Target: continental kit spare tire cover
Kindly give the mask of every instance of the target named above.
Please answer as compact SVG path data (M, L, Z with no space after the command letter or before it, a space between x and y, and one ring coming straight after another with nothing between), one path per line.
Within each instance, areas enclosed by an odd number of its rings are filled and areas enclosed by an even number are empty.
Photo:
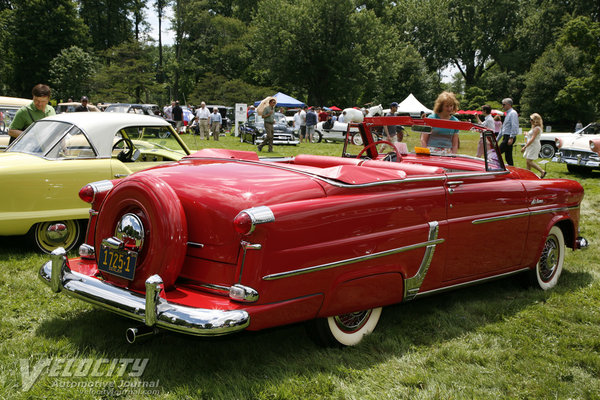
M145 291L145 282L147 278L155 274L160 275L166 288L171 287L179 275L185 258L187 245L187 223L183 208L175 191L163 180L155 176L144 173L130 177L116 185L104 201L98 216L95 237L96 258L98 262L102 241L115 236L117 225L125 214L134 214L141 222L143 233L143 241L137 250L138 254L133 280L128 280L101 270L102 278L119 286L141 291Z

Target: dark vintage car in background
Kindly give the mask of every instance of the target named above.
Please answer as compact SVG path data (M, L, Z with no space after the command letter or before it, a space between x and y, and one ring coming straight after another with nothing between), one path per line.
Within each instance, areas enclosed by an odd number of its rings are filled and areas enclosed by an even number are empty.
M580 249L588 245L579 233L580 207L584 192L579 182L563 179L539 179L533 172L503 165L493 133L471 123L404 117L373 117L355 126L362 134L363 147L344 141L342 157L307 155L283 158L259 158L256 152L206 148L172 164L139 172L120 181L95 182L81 189L80 196L91 204L89 229L78 258L67 259L64 249L56 249L40 271L40 277L55 292L62 292L143 323L126 331L129 342L162 329L200 336L212 336L306 321L311 337L326 345L354 345L374 329L384 306L516 274L528 274L533 284L544 290L554 288L563 269L565 248ZM458 129L465 135L484 135L484 157L438 153L406 143L375 141L372 131L384 125L411 126L426 135L432 127Z
M242 142L259 145L264 141L265 137L264 122L263 118L254 113L248 116L248 120L238 126L238 131L241 143ZM274 139L273 141L275 145L295 145L299 143L299 139L288 125L284 114L275 111L274 116L275 121L274 126Z

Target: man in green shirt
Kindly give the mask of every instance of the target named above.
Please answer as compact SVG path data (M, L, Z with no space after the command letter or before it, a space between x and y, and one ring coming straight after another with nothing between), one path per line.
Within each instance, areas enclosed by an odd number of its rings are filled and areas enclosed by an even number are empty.
M53 107L48 104L50 99L51 91L47 85L41 84L37 84L32 91L33 99L32 103L19 109L11 123L8 133L11 137L10 138L9 144L13 142L26 128L34 122L47 116L55 115L55 111Z
M276 103L276 99L273 97L271 97L268 104L262 112L261 116L263 117L266 136L266 139L258 146L258 150L262 151L263 146L268 145L269 152L273 151L274 122L274 115Z

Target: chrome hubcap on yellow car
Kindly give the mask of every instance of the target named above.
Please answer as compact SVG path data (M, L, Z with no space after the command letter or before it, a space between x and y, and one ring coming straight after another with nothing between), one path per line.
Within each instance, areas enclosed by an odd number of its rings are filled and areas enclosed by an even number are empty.
M34 232L36 244L41 251L48 253L59 247L62 247L68 250L75 246L79 238L80 230L78 222L74 220L68 220L66 221L55 221L38 223L35 228L35 232Z

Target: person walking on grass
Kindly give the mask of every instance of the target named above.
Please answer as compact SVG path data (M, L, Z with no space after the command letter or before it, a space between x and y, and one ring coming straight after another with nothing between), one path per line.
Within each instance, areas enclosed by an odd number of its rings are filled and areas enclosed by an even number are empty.
M539 166L535 161L539 158L539 154L541 147L541 134L543 130L543 122L542 117L537 113L530 115L531 129L525 134L526 142L521 151L526 161L528 171L529 170L535 169L540 172L540 178L544 178L547 172Z

